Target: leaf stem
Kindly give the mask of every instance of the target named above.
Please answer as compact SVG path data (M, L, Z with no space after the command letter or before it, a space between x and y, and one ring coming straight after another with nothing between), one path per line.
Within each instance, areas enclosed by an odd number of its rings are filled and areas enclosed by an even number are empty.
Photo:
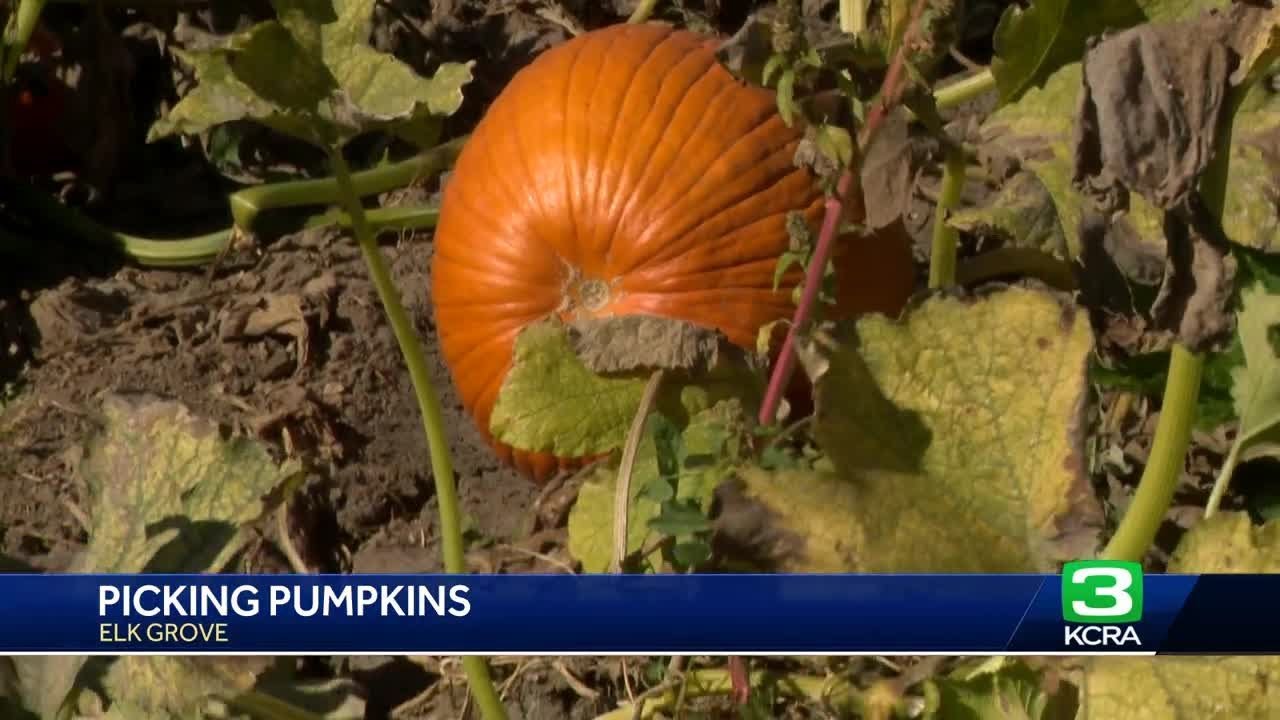
M1173 346L1160 417L1156 428L1148 461L1132 501L1113 536L1102 554L1101 559L1141 561L1152 544L1171 502L1182 470L1195 416L1203 367L1203 357L1192 352L1180 343Z
M243 230L251 230L259 214L265 210L288 207L337 204L342 200L336 178L330 177L265 184L243 189L231 195L230 204L235 225ZM352 173L350 179L356 197L364 197L409 185L417 179L438 174L453 163L468 137L463 136L404 160Z
M629 501L634 465L639 446L643 439L647 418L653 407L664 376L664 371L660 368L652 373L644 389L639 406L631 424L625 443L617 474L614 508L613 556L611 560L610 573L621 574L627 556L628 540Z
M351 217L354 233L408 369L422 417L424 431L428 445L439 510L441 539L446 573L465 574L466 567L453 466L441 409L419 339L401 303L399 295L368 223L351 173L339 148L331 148L329 153L339 200ZM485 720L505 720L506 712L494 686L484 659L477 657L464 657L463 664L473 696Z
M657 4L657 0L640 0L633 12L627 21L630 24L636 24L646 22L650 17Z
M946 142L944 167L939 198L935 212L930 263L929 288L934 289L955 285L957 251L960 233L947 222L952 211L959 205L966 174L966 161L963 147Z
M995 88L995 79L989 67L971 76L947 85L936 90L934 94L935 105L940 111L961 105L978 97Z

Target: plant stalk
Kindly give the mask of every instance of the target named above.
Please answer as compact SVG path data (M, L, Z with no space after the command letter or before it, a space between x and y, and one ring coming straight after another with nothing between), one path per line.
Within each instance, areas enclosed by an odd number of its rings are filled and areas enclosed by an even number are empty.
M640 0L633 12L626 21L630 24L636 24L645 22L651 17L652 13L656 6L658 0Z
M446 573L463 574L467 572L452 461L440 405L417 334L402 305L401 300L366 218L352 175L340 149L330 148L330 156L339 199L351 217L354 233L408 369L422 417L424 430L429 450L439 510L441 539ZM484 658L464 656L463 663L473 697L485 720L506 720L505 709L495 689Z
M867 11L866 0L840 0L839 6L840 26L842 32L856 36L865 32L866 28Z
M21 57L38 23L46 0L19 0L17 7L13 12L4 34L4 63L0 77L0 84L7 86L14 78Z
M934 92L934 98L935 104L939 111L956 107L977 98L995 88L995 79L989 67L973 75L940 88Z
M231 195L230 204L235 225L243 230L251 230L259 214L270 209L316 205L329 206L343 202L336 179L331 177L266 184L243 189ZM469 136L463 136L404 160L356 172L350 174L351 185L357 197L364 197L406 186L418 179L438 174L454 162Z
M771 375L758 415L758 422L765 427L776 423L777 410L795 369L797 334L806 330L815 308L824 272L831 254L843 217L847 198L851 192L862 192L854 167L847 167L838 181L835 194L827 199L824 220L807 270L801 297ZM896 52L883 81L878 101L872 105L858 139L859 147L866 148L870 140L883 124L890 110L901 102L905 86L903 81L905 56L904 48L911 46L914 34L918 31L919 19L928 0L916 0L904 41Z
M0 181L0 189L13 200L15 208L28 212L31 218L48 231L120 253L143 267L188 268L203 266L217 259L231 243L235 230L228 228L205 234L183 238L163 239L147 238L107 229L87 216L20 181ZM375 233L390 228L406 229L434 227L440 211L437 206L403 206L387 208L377 208L365 211L366 222ZM347 228L352 228L352 219L348 212L336 208L313 216L304 223L304 227L316 227L333 224Z
M1152 544L1172 500L1183 466L1195 417L1203 366L1203 357L1192 352L1180 343L1173 346L1161 411L1148 460L1132 502L1121 520L1116 532L1101 555L1101 559L1141 561Z
M959 231L949 225L947 221L952 211L959 205L966 174L966 161L963 149L957 145L945 143L945 159L940 194L935 213L930 261L929 288L936 289L955 285Z

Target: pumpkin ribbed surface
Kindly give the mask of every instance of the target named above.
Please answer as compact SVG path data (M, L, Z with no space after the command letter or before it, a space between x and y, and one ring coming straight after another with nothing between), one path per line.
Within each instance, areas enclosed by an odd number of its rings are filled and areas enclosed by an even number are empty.
M794 312L789 289L800 277L794 271L778 292L773 290L775 267L788 242L786 215L801 210L815 228L823 200L812 176L792 162L801 133L784 126L770 92L743 85L718 63L705 37L655 24L617 26L587 33L546 52L518 73L490 108L463 149L444 191L432 266L432 291L440 346L464 405L487 435L490 414L510 364L516 335L526 326L556 313L566 320L632 314L657 315L717 328L736 344L753 347L759 327ZM854 309L895 311L912 286L909 248L899 241L889 253L899 264L887 271L868 267L889 246L868 240L839 259L841 303L852 294L868 296ZM575 460L497 446L500 455L537 480ZM881 290L868 294L845 281L844 265L861 253L864 271Z

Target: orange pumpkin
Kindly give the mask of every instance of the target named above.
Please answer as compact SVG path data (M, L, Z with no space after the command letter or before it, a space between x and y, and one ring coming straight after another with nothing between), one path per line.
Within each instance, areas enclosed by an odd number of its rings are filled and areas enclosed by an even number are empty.
M760 326L794 314L790 289L803 278L794 269L775 292L774 270L789 241L785 225L788 212L803 211L815 230L823 212L823 197L812 175L792 162L802 132L782 123L772 92L742 84L718 63L708 38L656 24L614 26L585 34L548 51L518 73L492 105L465 146L444 189L432 268L432 291L440 346L463 402L488 438L489 417L512 359L514 341L523 327L555 314L564 319L643 314L674 318L721 330L733 343L753 348ZM914 277L909 244L903 232L891 236L841 241L837 264L840 311L896 313L911 293ZM499 455L538 482L583 460L517 450L494 443Z

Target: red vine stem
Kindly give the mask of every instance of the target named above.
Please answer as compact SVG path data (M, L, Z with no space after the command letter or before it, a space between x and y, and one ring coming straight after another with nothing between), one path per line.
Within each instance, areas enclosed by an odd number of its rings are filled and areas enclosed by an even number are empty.
M836 192L826 200L824 218L816 246L807 270L801 297L771 376L759 413L758 422L765 426L774 424L778 407L794 372L796 360L795 346L797 335L806 328L813 314L825 269L832 252L850 193L855 191L861 194L862 190L857 173L852 163L843 172L837 184ZM885 75L877 101L873 105L859 134L858 145L864 152L891 110L899 104L906 89L904 78L905 53L915 42L926 0L915 0L907 31Z

